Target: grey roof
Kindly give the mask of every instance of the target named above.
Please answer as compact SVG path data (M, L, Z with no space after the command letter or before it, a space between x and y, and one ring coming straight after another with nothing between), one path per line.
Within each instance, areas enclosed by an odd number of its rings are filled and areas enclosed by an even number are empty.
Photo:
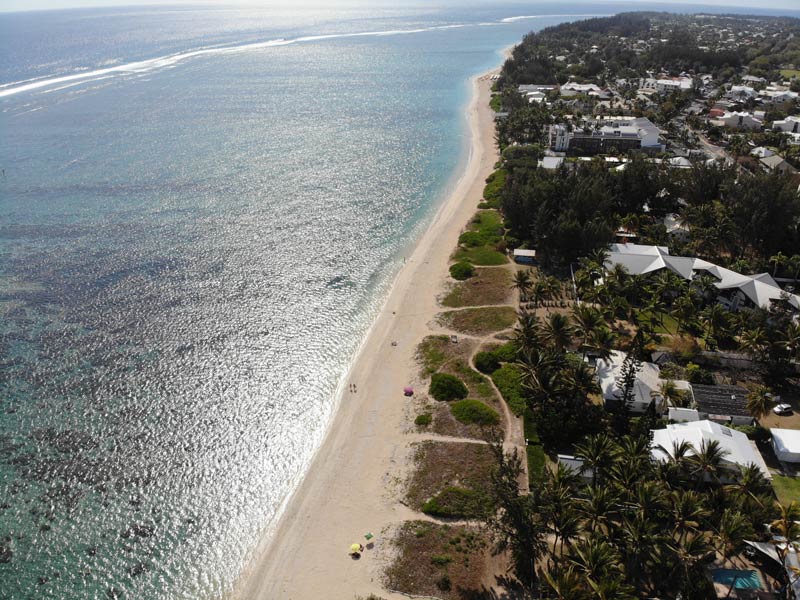
M699 410L710 415L741 416L751 416L746 407L746 396L748 392L745 388L729 385L710 385L692 384L693 396Z

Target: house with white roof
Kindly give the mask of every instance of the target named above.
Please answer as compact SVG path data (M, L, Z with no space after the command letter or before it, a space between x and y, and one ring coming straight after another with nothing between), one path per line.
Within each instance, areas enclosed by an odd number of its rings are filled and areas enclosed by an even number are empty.
M719 119L725 127L738 130L759 130L763 127L763 122L755 117L749 112L725 112Z
M718 301L730 310L736 311L747 307L757 307L768 309L774 303L786 303L790 308L800 311L800 295L786 293L768 273L753 275L743 275L701 259L686 257L671 256L667 247L661 246L647 246L635 244L612 244L605 265L609 270L618 264L624 266L632 275L643 275L656 272L662 269L669 269L684 279L691 280L702 274L709 274L716 280L714 285L719 291Z
M773 129L784 133L800 133L800 117L796 116L788 116L786 119L773 121L772 126Z
M686 242L689 238L690 232L689 227L679 215L675 213L672 213L665 216L663 220L663 223L669 236L681 242Z
M777 173L782 175L785 174L793 174L797 170L782 157L776 154L760 159L760 162L765 171Z
M595 84L581 84L574 82L568 82L560 87L560 95L567 97L579 94L589 94L593 93L600 94L604 91L600 87Z
M663 398L660 393L661 384L665 382L660 376L660 368L655 363L642 362L633 386L633 400L630 408L632 413L644 413L653 402L658 410L662 408ZM622 374L622 368L628 353L613 350L608 360L598 359L596 365L596 372L604 400L609 405L619 402L621 397L621 392L617 384ZM690 386L688 382L678 380L674 382L679 389L690 391Z
M759 158L764 158L775 155L775 152L763 146L759 146L750 151L750 155Z
M757 96L757 91L753 88L749 86L745 85L733 85L730 90L729 95L736 98L751 98Z
M773 449L779 461L793 463L800 463L800 430L773 428L769 429L772 437L772 443Z
M749 440L745 434L709 420L670 424L664 429L651 430L652 438L651 455L654 460L665 462L671 458L675 445L684 442L688 442L692 448L689 454L694 454L711 442L715 440L726 454L722 460L722 469L738 473L739 468L753 464L757 466L768 480L772 477L760 453L754 443Z

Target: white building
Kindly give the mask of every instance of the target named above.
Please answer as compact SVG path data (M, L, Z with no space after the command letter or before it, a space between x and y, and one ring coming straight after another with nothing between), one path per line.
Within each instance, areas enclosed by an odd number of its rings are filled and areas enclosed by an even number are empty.
M753 88L749 86L743 85L732 85L729 94L734 97L739 98L752 98L757 95L757 91Z
M538 166L545 169L550 170L556 170L564 164L564 157L549 156L545 156L538 162Z
M772 123L773 129L778 130L784 133L800 133L800 117L794 116L790 116L783 120L777 120Z
M689 77L676 77L674 78L663 78L659 79L649 78L642 79L640 82L640 89L645 90L653 90L660 94L667 94L675 91L684 92L690 92L693 88L693 80Z
M609 269L618 264L623 265L632 275L642 275L655 272L662 269L669 269L681 277L690 281L697 276L704 274L711 275L716 281L715 285L720 293L719 302L731 310L737 310L749 304L767 309L775 302L787 302L790 307L800 311L800 295L786 293L767 272L751 276L743 275L701 259L686 257L670 256L668 248L661 246L649 246L633 244L612 244L605 266Z
M595 84L579 84L575 82L568 82L560 87L560 94L567 97L579 94L601 94L604 90Z
M643 413L647 410L651 403L655 402L656 409L660 409L663 399L660 393L660 386L665 381L660 378L660 369L657 365L647 362L641 362L641 368L637 373L633 388L633 401L630 408L632 413ZM597 376L604 400L613 402L620 400L621 392L616 381L621 377L623 364L627 356L626 352L612 351L611 355L608 360L598 360L596 364ZM683 390L691 390L687 381L675 381L676 387Z
M609 146L625 144L622 150L631 149L661 149L660 134L660 129L646 118L624 117L609 117L586 122L584 128L578 127L573 131L569 131L564 124L550 125L548 137L550 149L560 152L566 152L573 144L578 145L585 152L594 153L601 152L607 143Z
M720 119L724 125L726 127L739 130L759 130L763 127L763 122L747 112L725 112Z
M759 158L766 158L775 155L775 152L765 147L759 146L750 151L750 155Z
M771 428L770 432L772 436L772 445L776 456L781 462L800 463L800 430Z
M663 223L669 236L679 241L684 242L689 239L690 232L689 227L678 214L674 213L664 216Z
M760 453L755 446L743 433L711 421L703 420L668 425L665 429L651 430L652 436L651 454L654 460L665 462L671 457L674 446L683 442L688 442L693 449L689 454L694 454L712 441L717 441L722 449L726 454L722 461L722 468L737 472L740 466L756 465L768 480L772 477Z

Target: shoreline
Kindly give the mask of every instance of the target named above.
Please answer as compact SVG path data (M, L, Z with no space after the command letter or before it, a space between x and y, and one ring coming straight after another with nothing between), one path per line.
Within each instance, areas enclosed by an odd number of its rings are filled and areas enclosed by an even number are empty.
M402 393L403 386L417 383L416 346L428 332L428 323L441 309L435 300L445 286L450 255L462 230L476 211L483 192L484 181L496 163L493 114L488 105L491 83L488 78L497 68L470 79L472 90L467 106L469 150L462 173L418 241L406 263L397 274L381 310L363 340L348 371L347 379L358 386L355 394L344 389L344 380L338 392L334 415L317 450L298 487L283 501L279 518L265 533L248 566L240 575L233 592L233 598L346 598L373 593L387 597L378 578L390 545L382 533L406 519L411 511L401 504L395 489L406 474L410 440L407 414L410 402ZM346 550L352 542L361 541L368 530L376 535L374 548L368 549L359 561L351 559Z

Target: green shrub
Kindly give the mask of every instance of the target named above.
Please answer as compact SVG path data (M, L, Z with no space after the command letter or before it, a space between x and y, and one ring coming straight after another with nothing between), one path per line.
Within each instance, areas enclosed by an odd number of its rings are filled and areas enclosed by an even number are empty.
M473 276L475 271L473 266L471 264L464 261L460 261L450 266L450 275L455 279L460 281L465 280Z
M522 392L522 374L520 368L514 364L508 363L503 365L491 375L493 382L514 414L518 416L524 413L526 402Z
M444 373L436 373L432 375L429 391L432 396L437 400L442 401L458 400L466 398L468 390L464 383L458 378L452 375Z
M499 423L499 414L493 409L480 401L471 399L467 399L456 402L451 406L451 410L455 418L460 422L466 424L473 424L485 426L495 425Z
M438 588L443 591L450 591L452 587L451 580L447 574L443 574L436 582Z
M432 422L432 415L429 413L424 413L417 416L414 421L417 426L429 426Z
M714 383L712 374L695 363L688 363L686 367L686 377L690 383L711 385Z
M433 516L467 518L485 517L490 512L490 501L487 495L472 489L451 486L446 488L423 505L422 511Z
M445 566L454 560L452 558L450 555L445 554L443 555L433 555L430 560L431 563L437 566Z
M518 347L516 343L512 341L510 341L494 349L493 352L498 361L503 362L511 363L515 361L517 357Z
M757 425L732 425L731 428L744 433L751 440L759 442L765 442L769 440L771 436L769 430Z
M484 245L485 241L483 237L480 232L474 231L466 231L459 236L458 244L470 247L476 247Z
M474 361L477 370L486 374L491 374L500 367L500 362L494 352L488 352L484 351L476 354Z

